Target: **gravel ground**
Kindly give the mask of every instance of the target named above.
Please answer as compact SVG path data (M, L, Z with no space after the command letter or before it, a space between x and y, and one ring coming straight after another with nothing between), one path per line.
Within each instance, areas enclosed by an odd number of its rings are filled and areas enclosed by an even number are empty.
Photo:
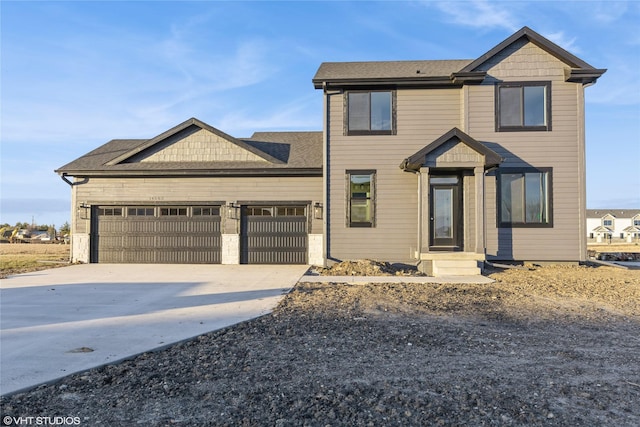
M5 426L9 417L67 417L67 424L117 426L412 426L435 425L458 426L639 426L640 416L640 272L606 267L531 267L491 273L496 282L488 285L433 284L299 284L272 314L120 363L73 375L57 383L1 399L1 413Z

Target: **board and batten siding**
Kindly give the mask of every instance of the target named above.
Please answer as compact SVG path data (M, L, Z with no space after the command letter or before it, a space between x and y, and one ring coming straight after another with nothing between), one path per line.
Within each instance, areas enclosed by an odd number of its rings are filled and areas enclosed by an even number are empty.
M583 239L580 232L583 228L585 200L584 139L584 125L583 88L581 84L565 82L565 64L531 43L519 42L482 67L488 74L488 79L495 81L551 81L551 118L552 130L548 132L495 132L495 87L492 83L468 87L467 132L477 140L488 143L489 147L500 154L505 160L501 167L553 167L553 228L522 228L498 229L496 223L496 174L486 176L486 233L487 255L489 259L497 259L574 261L583 259Z
M196 205L200 203L243 201L307 201L318 202L322 200L322 177L317 177L185 177L159 178L89 178L88 182L73 187L73 197L74 207L72 211L75 216L74 233L89 233L90 227L89 218L79 206L80 202L92 205L133 205L150 206L162 204L183 203ZM313 233L321 233L321 224L313 220Z
M344 136L343 104L343 94L328 94L329 112L329 139L327 192L330 209L326 218L328 231L327 256L331 259L338 260L366 258L397 262L411 262L418 242L418 175L401 171L399 167L401 162L454 127L459 126L460 118L460 102L459 89L442 89L422 90L397 90L397 135ZM375 228L352 228L347 226L347 203L348 191L345 174L347 170L376 170L375 207Z

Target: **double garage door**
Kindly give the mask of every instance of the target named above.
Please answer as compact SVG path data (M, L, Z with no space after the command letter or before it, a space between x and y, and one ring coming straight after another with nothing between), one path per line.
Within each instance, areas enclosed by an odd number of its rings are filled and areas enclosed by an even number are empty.
M190 264L198 263L221 264L222 236L221 206L96 206L92 216L92 262L107 263L167 263ZM305 264L307 260L308 223L305 206L259 205L261 206L242 206L240 224L240 262L250 264Z
M100 206L95 209L93 217L93 252L92 261L104 263L221 263L221 219L219 206Z

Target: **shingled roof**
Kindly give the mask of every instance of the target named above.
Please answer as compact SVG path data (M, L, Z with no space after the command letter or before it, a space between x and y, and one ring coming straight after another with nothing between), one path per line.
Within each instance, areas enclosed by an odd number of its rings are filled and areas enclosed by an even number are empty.
M296 132L256 132L249 138L234 138L196 119L192 118L169 130L151 139L122 139L112 140L90 152L56 170L58 174L65 176L164 176L168 175L197 176L224 175L322 175L322 131ZM165 147L170 138L180 136L180 132L186 132L195 129L204 129L221 137L226 143L233 144L237 149L246 151L251 160L166 161L145 162L140 160L148 152L157 152Z
M478 84L483 81L487 73L481 66L517 41L523 39L535 44L571 67L566 75L567 81L585 84L595 82L606 70L593 67L529 28L525 26L477 59L445 60L346 62L328 62L321 64L312 81L316 89L332 87L339 88L353 87L351 88L378 86L420 86Z
M450 76L474 61L470 60L429 60L409 61L331 62L322 63L313 79L315 88L321 88L324 81L333 84L342 82L344 83L356 80L362 82L384 82L390 79L396 80L432 82L437 81L450 82Z

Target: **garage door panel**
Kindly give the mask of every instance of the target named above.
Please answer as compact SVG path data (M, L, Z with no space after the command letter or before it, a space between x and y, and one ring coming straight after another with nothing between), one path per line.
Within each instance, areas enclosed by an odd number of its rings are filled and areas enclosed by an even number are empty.
M307 264L308 230L308 221L304 206L294 207L287 207L288 211L295 211L299 215L277 215L283 210L276 206L270 206L252 207L244 207L241 222L241 262L251 264Z
M95 210L93 230L94 236L94 252L93 261L111 263L221 263L221 219L219 215L189 216L191 212L220 212L218 207L196 208L185 207L169 208L148 207L124 207L114 208L99 207Z

